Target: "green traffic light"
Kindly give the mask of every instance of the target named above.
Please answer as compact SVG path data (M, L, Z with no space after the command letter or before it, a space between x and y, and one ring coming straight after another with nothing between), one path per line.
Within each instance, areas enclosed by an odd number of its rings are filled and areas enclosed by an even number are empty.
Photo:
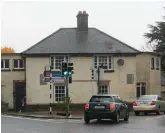
M67 75L69 73L66 71L65 70L64 75Z
M67 73L70 75L73 73L70 71Z

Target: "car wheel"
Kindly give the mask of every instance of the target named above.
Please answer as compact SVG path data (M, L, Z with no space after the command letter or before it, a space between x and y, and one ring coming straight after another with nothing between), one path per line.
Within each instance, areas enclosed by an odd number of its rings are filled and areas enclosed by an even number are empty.
M124 121L128 121L129 117L129 112L127 112L126 114L126 118L125 116Z
M84 117L84 120L87 125L90 121L90 119L86 117Z
M115 122L118 123L120 122L120 117L119 112L118 112L115 119Z
M149 112L144 112L144 116L145 114L147 117L148 113Z
M135 115L138 116L139 116L140 112L137 112L136 110Z
M160 108L159 108L156 113L156 115L160 115Z

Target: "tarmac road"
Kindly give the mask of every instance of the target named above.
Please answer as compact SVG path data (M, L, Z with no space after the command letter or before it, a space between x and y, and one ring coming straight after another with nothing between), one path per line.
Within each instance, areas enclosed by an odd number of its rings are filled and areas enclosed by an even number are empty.
M100 123L99 123L95 120L90 122L90 124L86 125L83 120L71 120L62 119L58 120L46 119L38 119L24 118L18 117L1 115L1 123L2 133L165 133L165 115L161 115L137 116L131 115L128 123L122 120L119 124L115 124L113 121L109 121L105 120Z

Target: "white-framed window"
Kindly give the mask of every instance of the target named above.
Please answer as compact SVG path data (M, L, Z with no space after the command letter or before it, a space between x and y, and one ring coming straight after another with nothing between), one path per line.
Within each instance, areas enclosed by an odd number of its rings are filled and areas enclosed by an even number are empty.
M160 69L160 58L156 57L157 58L152 57L151 60L151 69Z
M24 69L24 60L22 59L14 59L14 69Z
M99 68L97 67L103 65L105 70L113 70L113 65L112 56L102 55L98 55L94 56L94 68Z
M136 84L136 97L138 98L142 95L146 95L146 83L143 82L141 83L142 82Z
M102 94L108 94L108 85L99 85L99 91L98 89L99 92L97 93Z
M63 101L65 96L66 96L66 92L65 94L66 90L65 92L65 86L63 85L56 85L54 88L55 97L55 101L58 102L62 102Z
M9 64L10 66L9 60L10 59L1 59L1 69L9 69Z
M156 69L160 69L160 59L158 58L157 57L155 63L156 61L155 66Z
M69 61L69 56L57 55L53 56L51 56L50 59L50 64L53 68L53 70L57 70L61 69L61 63L64 61Z

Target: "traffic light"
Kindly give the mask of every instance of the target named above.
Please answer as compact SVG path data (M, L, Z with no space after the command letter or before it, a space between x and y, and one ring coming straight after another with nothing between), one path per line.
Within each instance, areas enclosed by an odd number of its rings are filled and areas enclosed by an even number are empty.
M62 62L61 74L64 76L68 74L68 70L66 69L68 69L68 65L67 62Z
M71 75L75 72L71 71L75 68L73 68L73 63L68 63L68 75Z
M73 75L69 76L69 83L72 83L72 76Z
M94 71L95 70L91 69L91 79L94 79Z

